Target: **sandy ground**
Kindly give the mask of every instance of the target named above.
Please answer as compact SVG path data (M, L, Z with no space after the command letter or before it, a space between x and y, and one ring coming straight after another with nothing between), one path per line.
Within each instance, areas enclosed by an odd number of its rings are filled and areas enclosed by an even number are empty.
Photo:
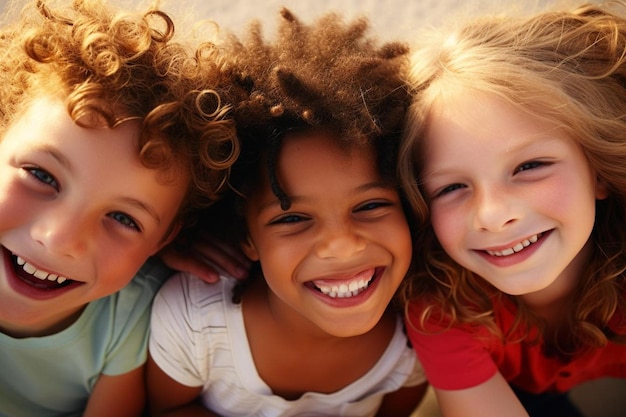
M277 20L279 11L282 6L289 7L301 20L310 21L328 11L337 11L347 19L364 16L370 20L372 30L383 40L400 39L410 41L415 31L424 26L436 26L449 19L472 14L500 11L502 7L510 7L510 3L499 0L466 1L460 0L208 0L163 0L162 4L164 9L170 12L175 18L188 22L204 19L212 19L225 29L240 33L251 19L259 19L264 26L266 34L270 35ZM626 415L626 381L604 380L591 383L577 389L574 394L574 399L581 407L588 417L622 417ZM522 13L529 13L546 7L550 7L562 2L562 0L520 0L515 3ZM414 416L425 417L440 417L432 390ZM151 3L147 0L110 0L113 2L140 9ZM0 10L5 10L9 1L0 0ZM22 4L24 0L18 0L17 4Z

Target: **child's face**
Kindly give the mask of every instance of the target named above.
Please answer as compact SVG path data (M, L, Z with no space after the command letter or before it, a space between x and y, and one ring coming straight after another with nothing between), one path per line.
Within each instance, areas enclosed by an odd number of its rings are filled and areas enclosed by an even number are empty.
M10 127L0 142L0 239L3 267L0 271L0 329L11 334L44 334L56 331L68 325L88 302L118 291L127 284L141 265L162 246L164 237L178 210L187 188L187 180L183 174L168 184L159 182L159 172L144 167L138 158L137 143L140 122L126 122L114 129L84 129L73 123L60 100L41 99L34 102Z
M282 211L266 180L263 188L249 199L246 209L246 217L249 230L249 243L243 248L251 259L260 260L265 278L270 288L270 303L287 317L303 317L303 327L313 324L313 328L340 337L362 334L368 331L378 322L407 271L411 260L411 237L398 193L394 187L384 183L377 170L374 150L366 146L353 147L348 151L341 150L326 133L310 133L285 138L277 166L278 181L293 203L287 211Z
M460 92L451 99L436 106L430 118L425 140L425 162L423 177L426 191L431 201L431 218L435 233L447 253L460 264L481 276L501 291L514 295L534 293L545 289L542 296L555 297L572 286L584 263L590 235L594 224L596 199L605 197L606 193L577 143L556 125L529 115L500 100L467 92Z

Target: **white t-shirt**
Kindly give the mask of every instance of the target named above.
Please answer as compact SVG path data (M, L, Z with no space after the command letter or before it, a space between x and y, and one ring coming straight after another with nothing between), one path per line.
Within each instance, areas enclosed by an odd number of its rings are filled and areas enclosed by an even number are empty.
M275 395L257 373L247 339L241 307L231 301L232 289L236 281L223 277L219 284L207 284L195 277L182 273L171 278L159 291L153 305L149 346L150 354L161 369L173 379L186 386L203 386L201 398L206 407L217 414L228 416L374 416L384 395L405 386L415 386L425 381L425 376L413 350L409 347L399 318L394 336L377 364L366 374L358 380L337 392L329 394L310 392L291 402Z

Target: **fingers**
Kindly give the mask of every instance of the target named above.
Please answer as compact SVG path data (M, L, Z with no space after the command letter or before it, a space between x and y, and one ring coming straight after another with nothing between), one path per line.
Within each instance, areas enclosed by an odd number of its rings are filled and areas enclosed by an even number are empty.
M207 234L201 236L195 241L184 251L175 249L175 246L169 246L165 248L160 252L160 256L164 263L173 269L190 273L197 276L204 281L212 283L218 281L220 273L231 276L237 279L243 279L247 277L250 269L251 263L243 253L238 246L222 242Z
M205 261L191 254L191 252L186 253L180 252L171 247L165 247L158 255L167 266L173 269L189 273L209 283L216 283L219 279L219 272L216 268Z

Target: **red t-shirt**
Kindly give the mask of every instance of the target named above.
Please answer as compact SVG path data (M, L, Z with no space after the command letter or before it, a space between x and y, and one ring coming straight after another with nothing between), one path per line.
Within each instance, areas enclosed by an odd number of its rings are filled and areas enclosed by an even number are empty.
M525 341L514 343L505 343L486 329L466 326L456 327L436 333L427 333L419 332L410 325L411 321L418 323L420 312L420 306L413 302L409 307L407 325L408 335L423 366L429 382L436 388L454 390L469 388L487 382L498 370L508 382L521 389L533 393L553 391L564 392L583 382L602 377L617 377L626 378L626 345L608 343L605 347L589 350L573 358L566 363L556 357L545 357L541 344ZM496 323L500 329L508 329L512 326L517 308L508 300L495 307ZM440 326L428 324L430 330L442 329Z

